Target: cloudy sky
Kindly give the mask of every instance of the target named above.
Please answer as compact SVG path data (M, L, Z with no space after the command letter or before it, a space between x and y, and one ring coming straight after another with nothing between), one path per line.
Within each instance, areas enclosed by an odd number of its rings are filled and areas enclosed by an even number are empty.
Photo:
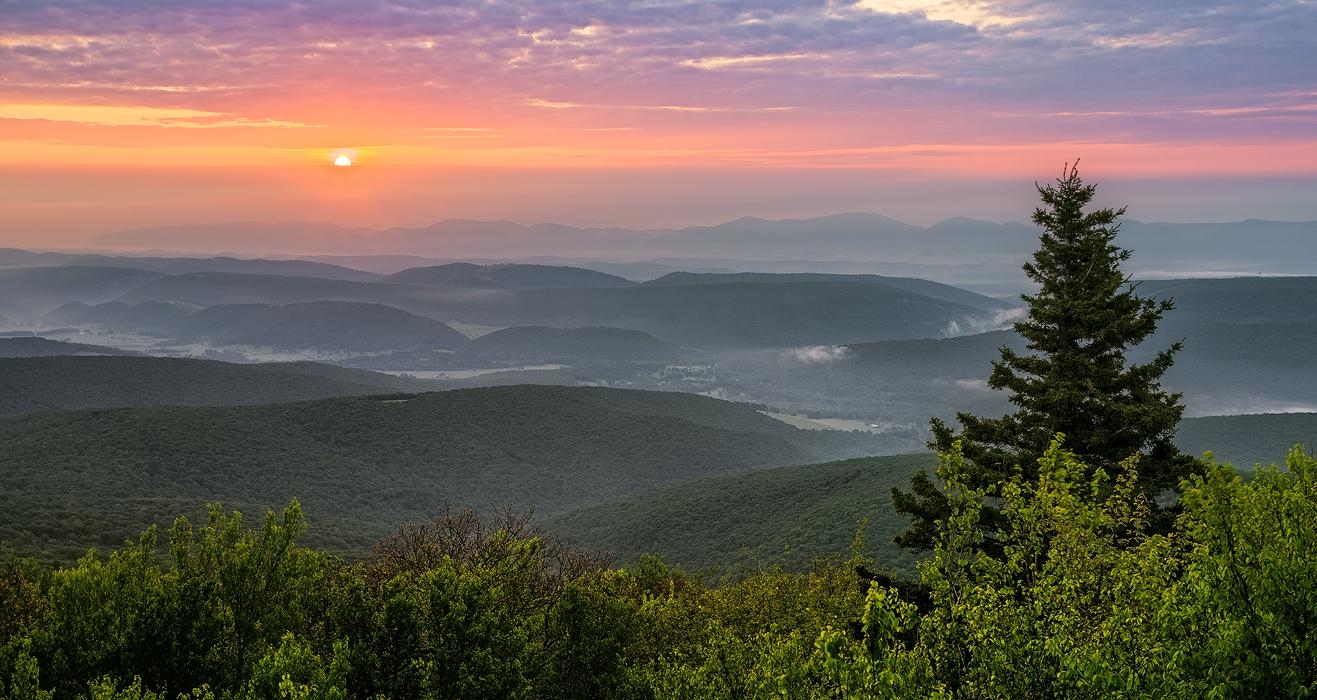
M1074 156L1114 203L1130 204L1132 217L1149 220L1317 219L1317 0L1066 0L872 0L821 2L742 0L723 2L547 0L466 3L411 0L0 0L0 245L74 245L93 233L142 224L297 219L384 226L462 217L644 226L710 223L745 215L780 217L872 210L922 224L961 214L999 220L1028 218L1034 181L1054 176ZM349 169L330 165L341 154L355 162Z

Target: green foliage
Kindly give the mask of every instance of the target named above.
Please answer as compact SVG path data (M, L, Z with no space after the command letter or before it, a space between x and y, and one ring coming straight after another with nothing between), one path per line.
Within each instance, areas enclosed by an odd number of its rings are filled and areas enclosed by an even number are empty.
M1317 502L1317 460L1296 448L1288 456L1285 469L1263 466L1247 483L1231 469L1214 465L1203 475L1190 478L1185 493L1186 513L1180 525L1191 543L1182 589L1188 613L1177 619L1179 635L1203 643L1189 668L1205 676L1204 687L1216 697L1255 693L1259 696L1310 695L1317 691L1317 632L1310 623L1317 611Z
M1057 440L1039 461L1037 482L1017 475L1001 489L1001 556L986 556L979 546L984 534L979 518L985 492L967 486L965 461L957 451L945 456L938 475L945 480L951 509L932 558L920 568L934 606L919 622L919 647L939 680L957 697L1302 697L1317 689L1316 632L1305 622L1317 607L1317 553L1312 544L1317 514L1316 461L1296 451L1291 453L1288 472L1269 467L1247 483L1227 467L1214 466L1185 482L1185 511L1173 533L1146 535L1146 522L1151 513L1132 458L1119 466L1115 479L1082 463ZM888 605L896 616L900 603Z
M12 637L7 639L0 657L0 696L17 699L32 700L51 700L54 695L53 691L42 689L39 661L31 654L31 640L26 637Z
M123 687L107 676L98 681L91 682L88 687L88 694L89 700L164 700L161 695L147 691L142 686L142 681L140 677L135 677L131 683Z
M328 665L305 643L289 633L283 636L278 647L274 647L256 663L247 682L235 700L300 700L304 698L314 698L318 700L345 700L348 671L346 664L346 642L335 641L332 662Z
M1173 532L1150 534L1145 524L1152 513L1133 457L1110 471L1087 466L1056 437L1037 465L1036 479L1018 473L998 490L1000 553L983 553L985 491L969 484L970 466L958 449L941 456L938 473L950 511L937 530L937 547L919 569L925 598L914 603L909 585L860 584L863 544L856 541L851 560L822 561L805 574L769 568L711 582L648 556L630 569L606 569L605 560L566 545L515 513L484 520L465 510L404 527L378 544L370 560L350 565L296 546L305 526L296 502L254 530L214 506L203 527L179 519L171 529L168 561L159 561L153 528L104 559L90 554L71 567L44 573L19 560L8 571L10 600L29 600L0 641L0 695L18 698L249 700L279 698L907 698L1306 697L1317 691L1317 548L1317 460L1295 449L1284 467L1262 468L1249 480L1214 462L1184 483L1182 513Z
M1170 300L1138 297L1120 267L1131 254L1114 243L1124 209L1086 210L1097 189L1084 183L1073 165L1055 185L1037 187L1044 206L1035 210L1032 221L1043 230L1038 249L1023 270L1039 287L1037 294L1021 296L1028 306L1028 318L1013 325L1025 342L1026 353L1004 345L988 379L989 388L1007 391L1015 412L996 419L958 412L959 434L937 418L933 419L931 447L945 454L958 439L968 466L967 486L992 491L1018 468L1032 478L1035 464L1056 432L1067 434L1072 448L1094 469L1112 469L1131 454L1144 455L1139 464L1141 486L1153 497L1177 486L1194 461L1180 454L1171 439L1184 411L1179 394L1166 393L1159 384L1181 347L1177 342L1140 365L1127 362L1127 352L1152 336L1163 314L1174 307ZM912 493L893 490L894 507L916 519L915 526L900 538L901 545L917 550L931 548L931 522L945 516L948 506L930 486L924 473L917 475ZM996 514L990 510L986 526L989 546L995 546ZM1169 530L1169 518L1161 518L1160 530Z
M874 584L866 597L859 641L837 630L827 628L815 643L816 659L823 681L821 695L846 698L950 698L935 680L932 667L927 656L908 646L901 638L917 627L918 621L915 606L899 599L895 591Z

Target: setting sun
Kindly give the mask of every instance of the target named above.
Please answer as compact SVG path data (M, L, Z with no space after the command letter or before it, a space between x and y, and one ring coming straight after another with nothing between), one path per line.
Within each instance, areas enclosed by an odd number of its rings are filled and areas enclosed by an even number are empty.
M333 159L333 165L339 167L348 167L353 165L352 159L346 155L339 155Z

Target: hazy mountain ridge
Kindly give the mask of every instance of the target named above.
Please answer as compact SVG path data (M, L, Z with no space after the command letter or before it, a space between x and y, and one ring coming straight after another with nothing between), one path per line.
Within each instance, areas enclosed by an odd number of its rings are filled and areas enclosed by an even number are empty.
M249 304L286 304L335 301L383 304L438 321L454 320L497 327L537 325L563 327L608 326L642 331L671 344L710 347L783 347L802 344L855 342L906 337L935 337L998 326L1007 303L933 282L877 277L804 277L755 275L752 283L732 280L715 284L638 284L602 275L611 286L580 286L525 289L471 289L234 273L193 273L173 275L109 268L50 268L5 269L17 288L24 282L41 290L33 306L65 322L108 323L118 318L142 328L158 328L163 320L148 318L139 310L110 307L94 309L67 305L111 301L127 303L162 302L181 307ZM80 270L99 281L89 289L60 281L71 270ZM578 281L581 273L568 269L565 274ZM160 314L175 313L160 306ZM597 281L603 273L589 273Z
M1000 264L1018 273L1018 264L1038 243L1034 227L1018 222L997 223L958 217L925 227L905 223L877 214L856 213L795 220L769 220L747 217L717 225L669 229L581 228L552 224L526 226L509 222L449 220L422 227L377 230L347 229L329 224L265 224L243 223L161 227L115 232L98 237L95 244L118 249L178 248L208 251L242 250L299 254L400 254L449 258L498 258L515 249L519 257L552 256L590 257L605 249L613 259L698 258L902 261L906 262ZM1317 261L1317 223L1250 220L1225 223L1149 223L1126 219L1118 243L1139 252L1139 269L1253 269L1274 266L1276 272L1317 274L1317 262L1304 266L1301 261Z
M9 305L47 311L70 302L93 304L117 299L138 286L164 276L160 273L131 268L84 266L53 266L43 267L0 269L0 297Z
M557 328L542 326L517 326L499 330L476 338L469 342L462 352L483 358L520 359L532 358L541 361L642 361L675 358L681 354L680 349L641 331L609 327Z
M159 272L172 275L196 272L228 272L316 277L354 281L372 281L382 279L383 275L350 267L308 260L284 260L222 256L211 257L119 255L54 252L33 252L17 249L0 249L0 268L73 266L90 267L124 267Z
M317 348L361 352L422 349L449 349L461 346L466 340L465 336L440 321L415 315L384 304L342 301L316 301L277 305L255 304L220 305L204 308L186 317L179 325L179 331L188 336L220 345L247 345L285 349Z
M489 289L529 289L567 287L598 287L631 286L633 282L623 278L597 271L578 267L529 264L516 264L480 265L460 262L431 267L410 268L388 276L388 281L400 284Z

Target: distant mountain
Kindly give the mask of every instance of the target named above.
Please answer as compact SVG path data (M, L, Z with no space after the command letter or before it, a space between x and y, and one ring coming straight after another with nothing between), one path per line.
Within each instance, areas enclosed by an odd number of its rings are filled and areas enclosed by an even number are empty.
M1019 266L1036 247L1038 232L1032 225L952 218L924 228L879 215L858 213L797 220L773 221L749 217L717 225L670 229L578 228L552 224L525 226L509 222L450 220L423 227L381 230L345 229L333 225L297 223L273 224L244 223L159 227L118 232L99 237L96 244L118 249L161 248L216 252L230 250L288 253L358 255L376 254L407 255L452 259L505 258L511 250L520 258L556 256L586 260L606 254L617 259L683 258L821 261L881 261L942 265L967 263L1019 278ZM1134 268L1145 276L1155 276L1155 271L1225 270L1317 274L1317 222L1249 221L1201 224L1148 223L1127 219L1117 243L1135 251ZM957 284L955 277L937 277L941 281Z
M315 277L356 281L377 281L382 275L333 264L302 260L245 259L230 257L180 257L112 255L47 252L37 253L15 249L0 249L0 268L65 266L130 268L176 275L197 272L224 272Z
M123 294L123 301L182 301L203 305L250 303L281 304L326 299L382 303L431 318L502 327L536 325L558 327L606 326L643 331L665 342L704 347L786 347L804 344L826 344L917 337L935 337L992 328L1000 324L1009 304L973 293L922 280L879 281L878 277L865 282L765 280L704 284L653 284L620 286L495 290L480 290L224 273L202 273L156 278Z
M281 305L248 304L220 305L205 308L186 317L177 332L221 345L251 345L284 349L319 349L363 352L376 351L455 348L465 343L465 336L444 323L381 304L335 301L318 301Z
M1129 221L1124 224L1118 243L1135 251L1133 261L1136 270L1150 270L1162 265L1164 269L1179 270L1210 269L1235 270L1245 274L1265 269L1275 273L1312 275L1317 272L1312 263L1317 260L1317 221L1291 222L1250 219L1244 221L1221 223L1174 223Z
M534 506L545 516L690 477L863 454L870 449L866 436L797 430L757 413L754 407L685 394L582 388L521 386L428 394L334 399L303 403L233 407L145 408L44 413L0 419L0 448L6 467L0 470L0 540L54 557L77 557L89 546L114 546L151 521L197 511L212 501L253 513L299 498L313 524L310 543L358 555L399 523L425 518L449 505L485 508Z
M115 357L53 356L0 360L0 415L12 415L37 411L142 406L206 406L278 403L335 397L426 390L432 387L424 382L365 371L311 363L233 364L204 360L149 357ZM5 344L0 340L0 354Z
M443 323L378 303L339 301L315 301L281 305L259 304L226 304L204 307L178 302L149 301L132 304L117 301L96 305L70 303L44 316L46 323L102 327L110 330L142 332L184 341L203 340L219 345L255 345L284 350L307 349L366 352L450 349L464 344L465 336Z
M320 262L296 260L242 259L230 257L190 258L158 257L121 257L98 255L76 257L67 264L90 266L94 265L117 266L149 270L171 275L205 272L276 275L365 282L382 280L383 275Z
M480 336L468 342L462 353L483 358L524 360L528 363L543 362L568 362L586 360L594 362L626 362L647 361L674 358L680 355L679 349L640 331L617 328L588 327L563 329L540 326L507 328Z
M307 253L344 252L358 249L380 233L376 229L352 229L322 222L247 222L212 224L192 224L146 227L117 232L97 237L93 241L96 248L126 250L159 250L222 253L226 251L241 251L261 254L274 252Z
M1026 353L1025 342L1010 330L937 339L910 339L848 344L845 348L807 346L785 350L725 354L716 359L719 383L732 397L772 404L785 412L851 418L889 425L926 427L929 416L952 418L955 410L981 415L1000 415L1010 409L1004 393L989 390L986 381L1003 345ZM1286 299L1270 305L1247 284L1211 284L1212 292L1198 300L1186 292L1184 305L1166 314L1156 335L1130 353L1131 360L1144 363L1156 352L1180 340L1185 344L1163 382L1170 390L1183 392L1188 416L1281 411L1317 411L1317 384L1309 380L1317 374L1317 322L1305 320L1246 322L1260 318L1302 319L1317 307L1317 298L1304 297L1303 286L1289 279ZM913 433L906 449L919 449L924 437Z
M161 277L160 273L136 269L94 266L59 266L0 269L0 297L6 304L23 307L34 313L44 313L69 302L79 302L91 304L114 300L139 285Z
M1317 322L1317 277L1307 276L1279 277L1256 277L1209 279L1149 280L1139 282L1139 294L1173 299L1177 308L1166 316L1171 323L1199 321L1242 323Z
M389 276L388 281L399 284L462 287L485 289L527 289L565 287L609 287L634 285L630 280L596 271L577 267L522 264L478 265L467 263L452 263L439 266L407 269Z
M130 304L118 301L90 305L77 302L66 304L44 315L43 320L51 325L85 326L101 326L109 329L163 335L173 334L189 315L199 307L184 304L154 301Z
M856 284L839 281L767 284L745 283L697 285L645 285L623 288L591 289L555 289L505 292L472 302L471 312L483 314L496 325L611 326L641 330L667 342L696 347L724 348L745 347L784 347L917 337L941 337L958 328L992 328L997 313L949 302L883 284Z
M707 273L673 272L643 283L648 286L674 286L724 284L773 284L819 282L835 282L880 284L948 302L985 309L1005 311L1014 308L1014 304L956 287L922 279L861 274L799 273Z
M117 249L163 248L200 251L240 250L264 253L406 254L460 259L502 257L512 250L520 257L555 255L595 255L655 257L688 256L734 257L748 253L755 258L790 257L845 259L864 249L866 259L886 259L933 255L927 244L916 246L925 229L876 214L843 214L804 220L771 221L747 217L715 226L640 231L617 228L579 228L554 224L522 225L504 221L447 220L428 226L382 230L350 230L327 224L295 223L274 224L247 222L206 225L163 226L117 232L95 238L96 245Z
M178 301L204 306L227 304L270 303L282 304L298 302L329 300L372 301L384 302L397 295L398 291L392 285L308 277L206 272L156 277L125 292L119 300L131 303L143 301Z
M27 267L36 267L66 264L77 256L64 253L38 252L9 248L0 248L0 268Z
M22 358L91 355L120 356L136 355L139 353L103 346L65 342L39 337L0 337L0 358Z

